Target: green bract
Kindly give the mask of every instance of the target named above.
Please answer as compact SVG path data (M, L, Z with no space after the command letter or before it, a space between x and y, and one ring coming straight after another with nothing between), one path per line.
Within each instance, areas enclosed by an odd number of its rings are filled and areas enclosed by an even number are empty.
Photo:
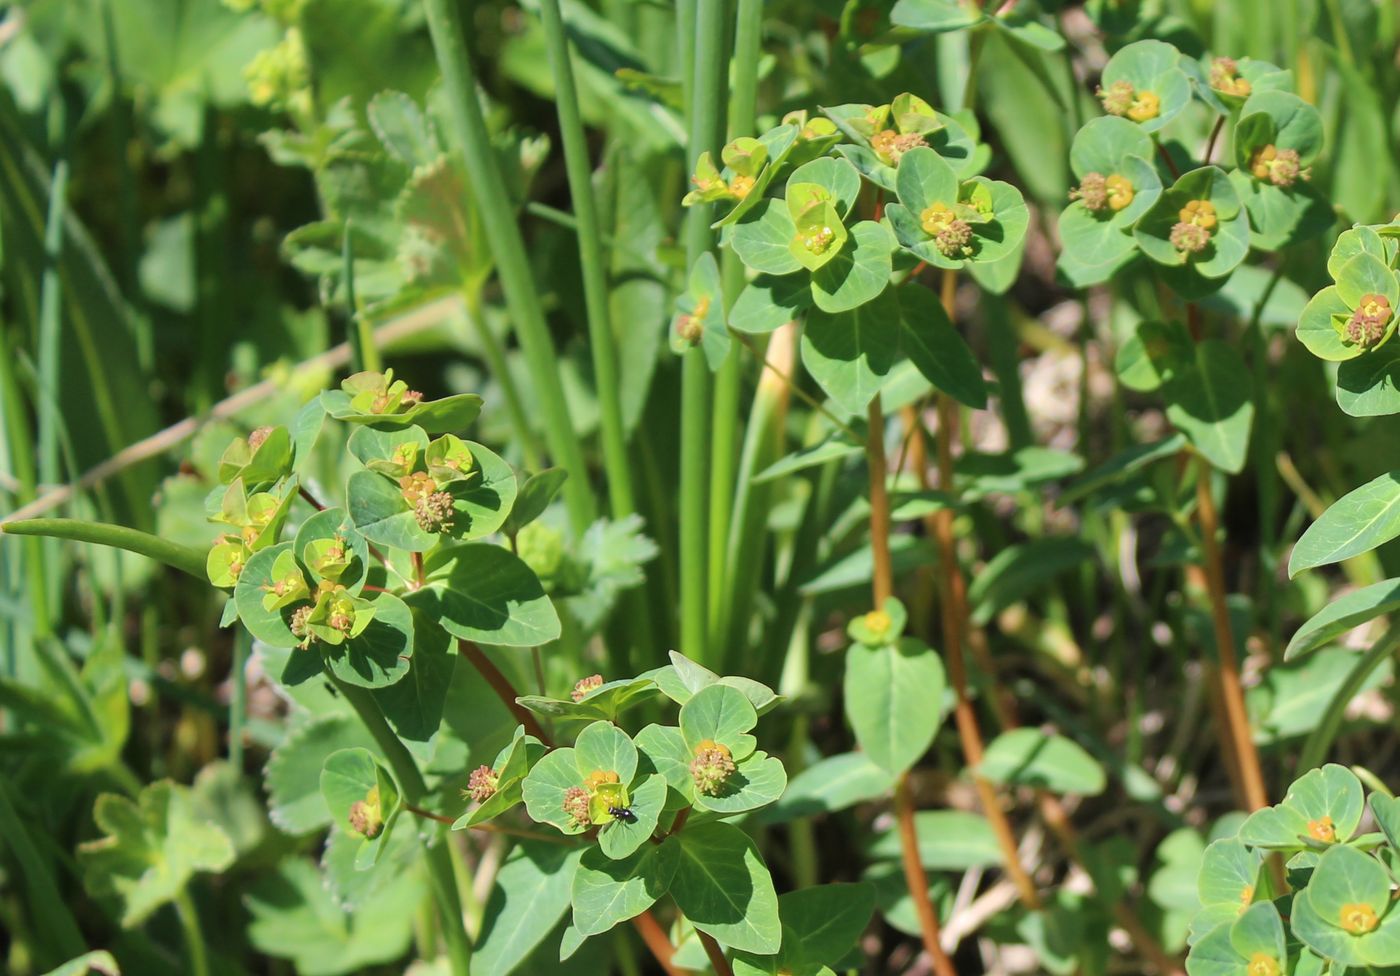
M1023 239L1029 218L1021 193L1009 184L977 177L961 182L948 162L931 149L922 148L907 152L900 163L896 180L899 204L890 204L885 210L900 246L923 261L940 268L960 268L969 263L992 263L1015 253Z
M1174 289L1190 297L1214 290L1244 259L1250 248L1250 225L1236 189L1224 170L1212 165L1187 172L1177 179L1142 216L1134 228L1135 239L1145 255L1164 268L1164 277Z
M1099 98L1108 114L1127 118L1149 132L1154 132L1166 125L1187 106L1191 98L1191 83L1180 65L1181 57L1176 48L1162 41L1146 40L1129 44L1116 52L1105 67L1100 81Z
M1139 218L1151 208L1161 194L1161 182L1151 162L1155 153L1152 139L1140 127L1124 119L1109 117L1092 120L1076 134L1070 153L1070 165L1079 184L1071 193L1072 201L1061 214L1058 227L1061 242L1060 267L1071 281L1081 286L1103 281L1132 259L1138 249L1131 230Z

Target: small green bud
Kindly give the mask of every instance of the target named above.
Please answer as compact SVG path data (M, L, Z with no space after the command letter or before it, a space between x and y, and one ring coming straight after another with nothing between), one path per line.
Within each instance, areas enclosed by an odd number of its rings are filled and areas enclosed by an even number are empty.
M557 575L564 560L564 537L560 531L540 521L534 521L523 527L516 537L516 553L541 579L550 579Z

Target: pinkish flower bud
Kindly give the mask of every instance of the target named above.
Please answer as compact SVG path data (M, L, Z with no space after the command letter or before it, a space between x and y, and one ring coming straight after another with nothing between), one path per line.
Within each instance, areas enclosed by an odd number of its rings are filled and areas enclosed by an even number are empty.
M497 793L499 782L496 772L489 766L481 765L470 774L468 785L468 792L472 799L479 803L484 803Z
M594 690L602 686L604 680L600 674L595 674L581 679L577 682L571 692L571 698L576 702L580 701Z

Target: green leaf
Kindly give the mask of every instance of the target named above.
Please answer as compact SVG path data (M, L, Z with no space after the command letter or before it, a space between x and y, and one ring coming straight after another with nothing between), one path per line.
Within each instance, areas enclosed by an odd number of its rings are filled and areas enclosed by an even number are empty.
M914 638L905 638L893 644L873 648L857 644L848 649L843 687L847 718L863 751L873 763L895 776L912 767L930 746L943 718L946 681L939 655Z
M1383 347L1344 362L1338 366L1336 380L1336 400L1340 408L1350 416L1359 417L1387 416L1400 413L1400 344L1389 342Z
M413 614L402 600L390 593L381 593L372 601L374 617L362 632L339 645L332 646L321 642L313 643L307 652L315 654L319 648L329 669L339 678L348 683L371 689L383 688L398 682L408 674L414 650Z
M1337 841L1344 842L1355 833L1363 812L1363 792L1360 782L1350 770L1337 764L1327 764L1304 775L1293 783L1280 803L1253 813L1240 828L1239 838L1250 846L1272 849L1302 849L1307 845L1300 835L1320 840L1311 825L1324 823L1329 820Z
M1362 355L1365 351L1360 345L1344 342L1334 323L1337 318L1348 319L1354 310L1348 306L1335 286L1330 286L1321 290L1309 300L1298 321L1296 333L1299 340L1314 355L1326 361L1345 361Z
M728 748L735 762L740 762L754 753L756 739L747 733L757 724L758 716L751 702L742 692L730 686L716 683L700 689L680 709L679 726L686 745L692 753L707 739Z
M1328 199L1309 183L1299 183L1292 187L1280 187L1254 178L1245 171L1237 170L1229 175L1249 217L1251 246L1263 250L1278 250L1325 233L1335 221L1336 215Z
M803 269L791 252L790 246L797 235L796 225L782 201L769 199L756 206L733 226L729 244L746 266L758 272L776 276L788 275Z
M485 905L480 933L472 960L472 972L483 976L503 976L514 971L555 929L569 907L574 878L583 850L554 844L525 841L517 845L505 859Z
M683 354L697 344L702 348L711 370L717 370L728 353L731 339L725 321L725 304L718 265L713 252L705 251L695 262L690 271L687 290L679 296L670 329L672 352ZM699 329L698 340L686 337L698 325Z
M408 166L415 167L432 162L443 152L432 119L423 113L413 98L399 91L382 91L371 98L366 106L366 115L370 126L386 151Z
M357 870L367 870L375 865L386 848L399 810L399 795L396 785L386 770L380 766L371 752L363 747L339 750L327 757L320 775L320 790L334 823L339 824L340 831L357 837L360 842L354 858L354 865ZM366 801L372 790L377 790L383 828L372 838L353 832L349 825L351 808L358 802Z
M1078 537L1047 537L1005 548L998 552L973 579L967 595L972 605L972 621L979 626L985 625L1004 609L1027 598L1056 577L1095 557L1094 545Z
M220 872L232 864L235 854L231 840L219 827L198 818L189 789L165 779L144 787L135 801L123 796L105 793L98 796L93 813L97 827L106 836L79 844L78 855L88 889L97 896L114 895L121 903L121 925L129 928L141 924L156 909L180 895L195 872Z
M546 754L531 768L522 785L522 795L529 815L535 822L551 824L566 834L578 834L589 828L585 825L573 824L564 811L565 794L572 788L583 787L584 777L580 772L572 748L557 748Z
M521 487L515 503L501 529L508 536L515 536L526 526L541 516L567 479L569 473L561 468L549 468L528 477Z
M811 184L822 188L832 201L840 218L844 219L851 212L861 188L860 175L847 160L837 157L824 156L801 165L789 175L787 181L787 199L790 212L792 212L794 187L804 184ZM798 213L793 213L794 220Z
M1254 896L1263 860L1260 855L1248 849L1242 841L1233 837L1217 839L1206 847L1197 881L1197 891L1201 904L1206 907L1222 905L1229 907L1237 914Z
M1339 647L1316 652L1302 660L1271 668L1259 684L1247 691L1246 700L1256 728L1255 735L1258 742L1267 743L1308 734L1322 719L1336 694L1348 680L1360 659L1356 652ZM1376 687L1386 681L1390 673L1389 662L1383 662L1357 690L1358 694Z
M1103 487L1116 483L1156 462L1176 455L1186 446L1184 435L1177 433L1156 441L1132 446L1120 452L1067 486L1060 498L1062 504L1068 504L1093 493Z
M670 891L683 915L698 929L714 937L722 945L759 954L775 954L783 941L773 881L753 841L739 829L723 822L695 824L668 839L665 843L680 846L680 855Z
M875 908L875 889L867 883L817 885L780 895L778 908L782 927L782 943L777 962L780 972L804 972L838 964L852 949L869 924Z
M797 472L865 452L865 445L854 442L843 430L833 432L816 444L787 455L752 477L751 482L755 484L768 483Z
M550 698L539 696L520 696L517 701L537 714L548 717L575 720L605 720L611 722L623 711L655 696L659 691L654 681L648 678L607 682L590 691L579 700Z
M274 575L273 568L279 557L293 551L293 543L287 542L264 549L252 556L239 575L234 592L234 601L237 607L240 621L254 638L275 647L296 648L302 641L291 632L288 622L295 607L289 606L271 610L264 606L263 598L272 585ZM306 656L315 657L314 652L306 652Z
M953 810L920 811L914 815L920 862L930 870L962 871L977 867L991 867L1001 864L1003 856L991 823L980 814ZM901 840L896 828L879 835L869 852L872 858L896 860L902 856Z
M1336 845L1322 855L1309 883L1313 908L1326 919L1339 917L1346 905L1369 904L1380 916L1389 907L1392 883L1386 870L1377 859L1345 845Z
M578 735L574 748L574 759L581 779L596 771L616 772L623 786L629 784L637 772L638 757L637 750L631 739L621 730L607 721L598 721L589 725Z
M1091 796L1101 794L1106 786L1106 777L1102 767L1090 754L1072 740L1031 728L1020 728L1001 734L989 744L978 770L979 774L993 782L1005 785L1023 785L1047 789L1057 793L1071 793Z
M812 279L812 296L817 308L832 314L850 311L873 300L885 290L892 272L892 255L895 245L894 239L883 224L868 220L856 223L850 230L848 240L834 256L814 272Z
M801 341L802 363L831 399L847 413L861 415L888 378L898 360L901 329L899 301L892 292L887 291L870 303L843 313L832 314L817 308L808 314Z
M355 529L344 509L328 508L308 518L299 528L293 542L293 550L299 562L309 570L313 581L325 579L345 587L353 594L359 594L369 570L368 544ZM325 549L336 540L343 541L346 559L324 565L318 561L325 558Z
M409 604L415 609L438 619L442 627L455 637L491 645L531 647L547 643L560 637L559 616L537 577L524 562L503 547L482 543L472 543L448 547L425 559L426 585L406 595Z
M439 542L439 534L427 532L419 526L412 507L404 498L401 488L386 477L373 471L359 471L351 474L347 488L347 504L353 522L358 531L369 541L382 546L414 552L426 552Z
M319 789L319 776L327 757L336 751L358 746L372 746L373 740L360 724L349 714L330 714L316 717L293 728L273 751L264 770L265 785L269 795L269 817L277 827L288 834L302 834L321 829L333 822Z
M1341 268L1336 281L1339 296L1349 309L1355 309L1366 294L1382 294L1393 308L1400 308L1400 280L1386 262L1368 253L1360 253L1349 259Z
M810 283L804 275L795 274L780 277L761 273L743 288L729 313L729 326L738 331L751 334L765 334L799 318L812 302Z
M598 835L599 847L605 856L615 859L627 858L641 848L649 845L667 801L667 779L660 775L646 775L632 785L627 808L631 816L616 817L601 827Z
M894 785L894 775L874 764L864 752L850 752L824 758L804 769L790 780L787 788L778 802L761 813L757 819L764 824L784 823L797 818L838 811L888 794Z
M985 14L975 5L957 0L898 0L889 14L894 25L932 33L943 33L955 31L976 25L985 18Z
M757 751L740 762L716 794L696 794L695 807L727 817L745 813L765 807L779 799L783 795L788 782L784 766L778 758L761 751Z
M629 920L647 909L667 892L676 869L680 851L679 845L652 845L623 859L612 860L593 847L583 852L572 886L573 924L582 936L600 935L621 922Z
M936 295L929 289L918 286L900 288L898 295L901 309L903 349L920 373L937 388L972 409L985 409L987 401L987 386L983 378L981 366L965 341L952 324Z
M1376 478L1338 499L1306 530L1293 549L1288 562L1290 579L1303 570L1337 562L1368 551L1400 535L1400 472L1390 472Z
M694 802L695 796L694 784L690 771L690 763L694 754L687 745L679 728L652 724L642 729L634 740L639 750L659 773L665 777L669 786L689 804Z
M344 911L336 902L321 873L307 860L293 858L284 861L274 872L259 877L244 898L252 920L247 929L249 941L262 953L292 960L301 976L339 976L390 963L404 954L408 948L424 882L419 872L401 872L351 912Z
M1249 372L1237 348L1217 339L1208 339L1196 344L1194 361L1173 373L1163 388L1167 403L1167 417L1187 438L1195 449L1216 467L1233 474L1241 472L1247 458L1249 437L1254 413L1253 392Z
M1180 270L1204 279L1221 279L1238 267L1248 253L1250 245L1250 226L1235 186L1224 171L1214 166L1204 166L1183 174L1138 221L1133 231L1137 243L1151 260L1169 270ZM1208 201L1213 205L1217 219L1206 248L1197 255L1179 250L1170 241L1171 230L1180 220L1180 212L1188 203L1199 200ZM1186 279L1168 276L1167 283L1180 292Z
M1139 124L1144 131L1153 132L1165 126L1190 103L1192 94L1190 81L1179 65L1180 55L1174 45L1158 40L1141 40L1122 47L1110 59L1102 72L1101 87L1106 88L1119 81L1128 81L1136 92L1149 91L1159 98L1159 111L1156 116Z

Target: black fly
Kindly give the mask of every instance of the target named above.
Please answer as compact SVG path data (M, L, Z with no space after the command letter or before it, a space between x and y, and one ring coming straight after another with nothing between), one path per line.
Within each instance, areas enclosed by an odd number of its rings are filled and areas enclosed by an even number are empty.
M608 813L617 821L623 821L631 823L636 821L635 815L630 808L611 805L608 808Z

